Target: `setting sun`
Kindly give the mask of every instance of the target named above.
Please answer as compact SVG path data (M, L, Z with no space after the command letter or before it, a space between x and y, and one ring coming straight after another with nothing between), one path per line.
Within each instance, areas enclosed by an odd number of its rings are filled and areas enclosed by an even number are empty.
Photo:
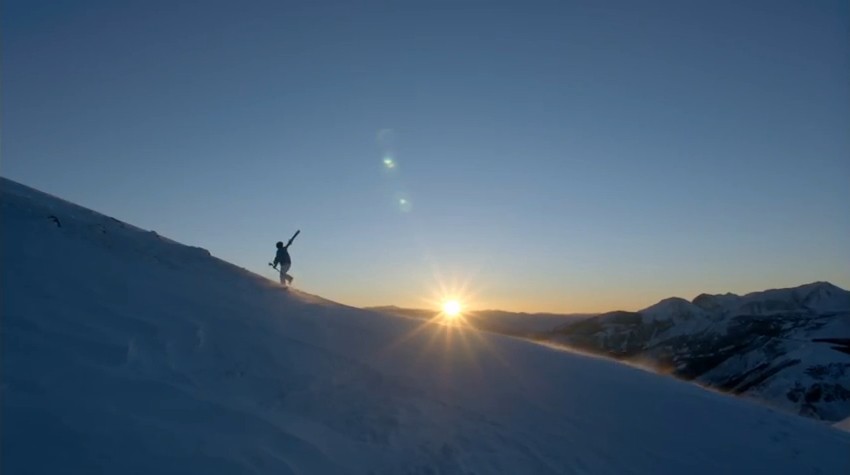
M444 303L442 308L445 315L451 317L457 317L461 312L461 306L459 302L455 300L449 300Z

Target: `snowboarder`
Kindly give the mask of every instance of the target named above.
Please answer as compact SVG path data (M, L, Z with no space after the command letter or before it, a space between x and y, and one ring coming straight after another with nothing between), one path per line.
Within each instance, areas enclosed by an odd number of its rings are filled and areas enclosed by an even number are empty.
M280 274L280 283L285 286L289 287L294 278L287 273L291 266L291 259L288 252L288 248L301 231L299 229L289 240L285 246L281 241L276 243L277 250L274 262L270 264L274 269L278 270L278 263L280 266L279 270Z

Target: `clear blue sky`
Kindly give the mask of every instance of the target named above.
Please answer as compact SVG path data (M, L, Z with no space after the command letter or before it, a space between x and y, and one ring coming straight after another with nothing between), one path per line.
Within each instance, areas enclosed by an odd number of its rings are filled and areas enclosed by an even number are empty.
M744 292L823 279L850 288L850 7L847 1L737 1L377 2L5 0L2 13L2 175L189 244L203 246L217 256L267 276L276 241L303 230L292 250L298 287L352 305L423 305L439 287L478 307L534 311L590 311L640 308L672 294L690 298L701 292ZM382 163L391 154L395 168Z

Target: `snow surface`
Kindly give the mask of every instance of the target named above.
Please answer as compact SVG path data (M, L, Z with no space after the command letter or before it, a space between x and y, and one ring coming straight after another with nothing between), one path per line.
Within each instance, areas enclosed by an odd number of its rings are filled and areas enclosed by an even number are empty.
M205 250L182 245L3 179L0 183L2 211L2 321L0 473L240 473L581 474L850 473L850 433L606 360L565 352L503 336L356 309L293 290L288 292L264 278L210 256Z

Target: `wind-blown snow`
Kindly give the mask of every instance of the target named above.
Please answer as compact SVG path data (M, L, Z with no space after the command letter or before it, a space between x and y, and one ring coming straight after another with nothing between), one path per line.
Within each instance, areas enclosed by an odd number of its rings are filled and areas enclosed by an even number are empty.
M430 324L347 307L296 291L288 293L270 281L212 257L202 249L184 246L3 179L0 183L2 202L2 379L0 441L2 473L272 473L279 474L356 473L502 473L579 474L850 473L850 433L611 362L552 349L498 335Z

